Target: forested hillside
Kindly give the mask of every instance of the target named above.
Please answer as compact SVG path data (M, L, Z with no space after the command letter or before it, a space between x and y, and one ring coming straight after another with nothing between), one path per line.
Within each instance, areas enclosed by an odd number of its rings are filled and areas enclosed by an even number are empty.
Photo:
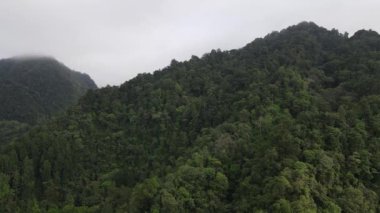
M68 68L54 59L46 57L17 57L13 58L0 60L0 103L0 120L15 120L27 123L35 123L44 117L63 110L72 105L89 89L95 89L96 85L88 75L73 71Z
M240 49L228 51L214 50L200 58L193 56L189 61L183 62L172 61L171 65L152 74L141 74L118 87L108 87L89 92L73 107L60 117L35 127L26 135L2 151L0 155L0 212L260 212L379 212L380 195L380 35L374 31L360 30L350 37L335 30L327 30L312 23L305 22L257 39Z
M89 89L96 89L96 85L88 75L73 71L54 59L47 57L16 57L7 59L0 60L0 143L4 140L9 140L13 137L19 135L29 125L33 125L65 110L76 103L81 96Z

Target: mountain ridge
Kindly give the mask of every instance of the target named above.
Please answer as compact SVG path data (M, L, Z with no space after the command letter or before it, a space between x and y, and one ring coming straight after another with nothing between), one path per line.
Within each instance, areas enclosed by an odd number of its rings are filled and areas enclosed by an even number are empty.
M378 34L361 32L355 36L350 37L335 30L327 30L312 23L303 22L250 43L241 49L226 51L213 50L200 58L194 56L189 61L183 62L172 61L171 65L151 74L141 74L119 86L90 90L78 103L60 116L34 128L30 132L0 153L0 185L4 190L0 197L0 208L5 211L34 209L46 211L71 212L282 212L379 212L380 192L380 144L380 88L380 53L378 47L380 40Z
M34 123L38 120L40 116L47 116L52 115L56 112L61 111L76 102L78 98L82 95L89 89L96 89L96 85L88 75L73 71L52 57L30 56L23 56L0 60L0 85L4 93L1 95L2 103L8 103L2 106L0 111L8 113L1 114L0 119L4 120L16 120L29 123ZM17 107L25 107L25 109L17 112ZM23 96L27 101L24 101ZM30 114L28 111L32 111Z

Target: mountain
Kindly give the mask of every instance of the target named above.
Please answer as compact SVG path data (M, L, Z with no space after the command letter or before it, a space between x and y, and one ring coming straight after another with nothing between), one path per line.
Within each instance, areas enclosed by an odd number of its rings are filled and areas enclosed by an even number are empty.
M96 89L96 85L88 75L73 71L53 58L45 57L17 57L13 58L0 60L0 103L0 120L14 120L25 123L34 124L38 121L57 113L63 111L73 104L89 89Z
M0 207L2 212L225 212L379 212L380 194L380 34L370 30L360 30L350 37L335 30L328 30L308 21L254 40L243 48L227 51L213 50L200 58L193 56L189 61L181 62L173 60L170 66L150 74L141 74L118 87L108 87L90 91L80 99L79 103L60 116L34 128L23 137L6 147L0 154Z
M0 145L3 145L10 141L17 138L30 129L30 127L53 116L63 112L68 108L76 103L80 97L84 95L89 89L96 89L97 87L93 80L87 75L71 70L67 67L53 58L47 57L34 56L32 57L17 57L0 60Z

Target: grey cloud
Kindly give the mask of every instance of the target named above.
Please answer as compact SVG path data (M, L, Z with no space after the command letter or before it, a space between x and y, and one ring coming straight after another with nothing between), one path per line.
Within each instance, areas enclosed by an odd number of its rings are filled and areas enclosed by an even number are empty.
M323 0L319 1L303 0L260 0L195 0L189 1L179 0L36 0L1 0L0 5L0 57L10 57L15 55L32 54L52 55L73 69L88 73L101 86L108 85L117 85L133 77L138 73L145 72L151 72L166 66L170 63L171 59L186 60L192 55L201 55L213 49L219 48L224 50L241 47L255 38L264 36L274 30L278 30L305 20L314 22L327 28L336 28L343 32L347 31L351 34L357 30L365 28L380 31L379 19L380 1L376 0Z

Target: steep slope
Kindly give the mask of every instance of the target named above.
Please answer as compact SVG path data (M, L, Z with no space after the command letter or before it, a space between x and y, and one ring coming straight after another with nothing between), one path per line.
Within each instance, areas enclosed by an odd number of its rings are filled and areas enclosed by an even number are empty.
M33 124L40 120L53 114L64 110L75 103L88 89L95 89L96 85L88 75L73 71L68 68L54 59L46 57L18 57L14 58L0 60L0 103L0 120L15 120L21 122L29 123Z
M330 31L311 23L304 22L256 40L240 49L222 52L214 50L200 58L194 56L187 62L172 61L171 65L152 74L142 74L118 87L109 87L90 92L64 115L34 129L27 135L3 151L0 157L0 207L2 211L51 210L95 212L337 212L379 212L380 180L380 145L380 37L376 32L361 30L350 37L335 30Z

